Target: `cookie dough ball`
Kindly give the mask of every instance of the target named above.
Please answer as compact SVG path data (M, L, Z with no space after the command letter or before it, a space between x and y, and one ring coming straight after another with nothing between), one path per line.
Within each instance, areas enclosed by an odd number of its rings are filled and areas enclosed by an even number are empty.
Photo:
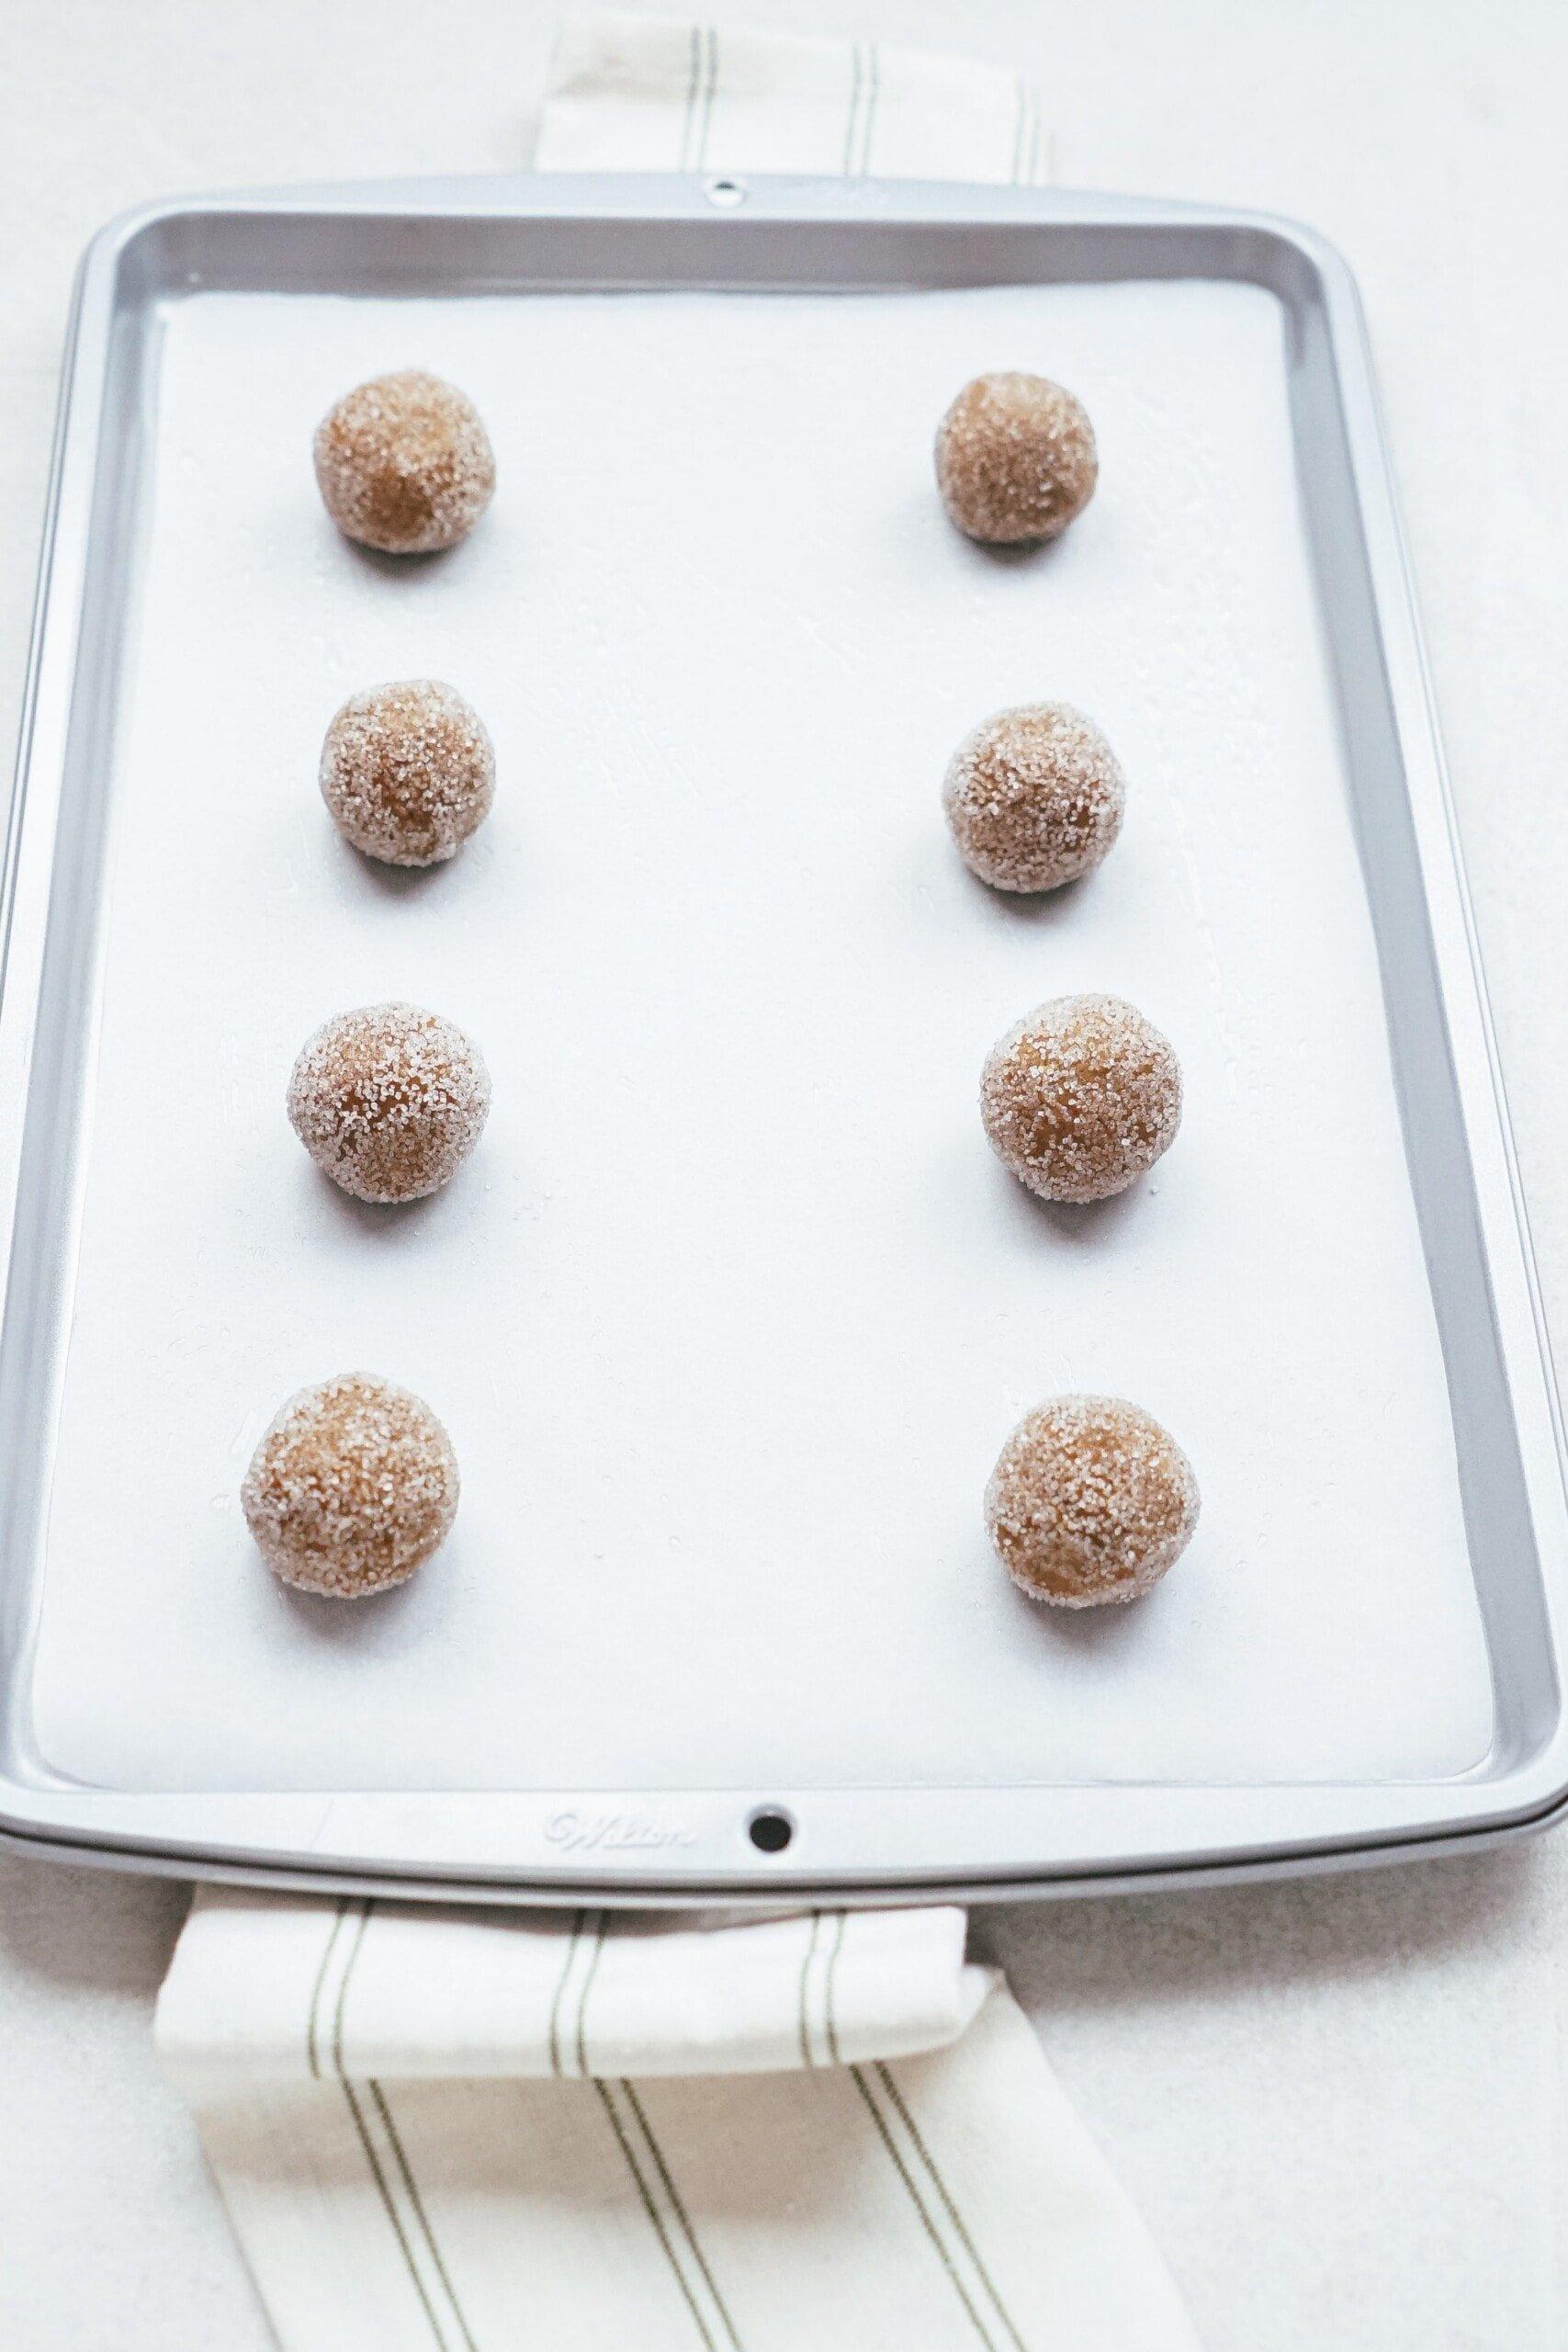
M492 450L479 414L464 393L440 379L420 370L401 370L364 383L340 400L318 426L313 443L317 481L329 514L344 535L374 549L398 554L424 553L448 548L466 537L490 502L496 480Z
M301 1390L285 1404L256 1448L241 1492L246 1522L269 1567L285 1584L321 1594L355 1600L405 1581L441 1544L452 1527L460 1490L457 1461L446 1430L418 1396L373 1374L353 1372Z
M985 721L961 743L945 774L943 804L951 831L964 861L983 882L1008 892L1036 892L1055 888L1094 869L1111 850L1122 828L1125 794L1123 774L1105 738L1089 718L1066 704L1043 702L1005 709Z
M1183 1552L1197 1524L1201 1498L1190 1464L1160 1423L1141 1408L1115 1397L1069 1394L1051 1400L1028 1414L1007 1441L986 1490L985 1513L991 1542L1008 1574L1030 1596L1061 1607L1078 1608L1132 1601L1151 1590Z
M1170 1044L1131 1004L1111 995L1083 995L1054 999L1032 1011L998 1043L985 1063L981 1083L981 1114L987 1138L999 1158L1028 1189L1052 1202L1089 1203L1118 1194L1148 1170L1170 1146L1179 1124L1182 1092L1179 1066Z
M321 793L338 828L352 845L372 858L401 866L424 866L449 859L482 821L491 807L494 786L494 752L483 723L454 688L435 681L417 680L371 688L350 697L334 715L325 737L320 772Z
M1045 378L1014 370L977 376L959 392L942 422L936 441L936 480L950 518L960 530L976 541L994 544L1044 541L1059 536L1088 503L1096 485L1098 463L1094 435L1087 413L1073 394Z
M471 1151L488 1117L491 1085L482 1056L462 1031L438 1015L406 1003L389 1002L344 1012L323 1024L302 1047L290 1076L287 1109L294 1129L318 1166L344 1190L363 1201L382 1204L410 1201L434 1193L449 1181Z

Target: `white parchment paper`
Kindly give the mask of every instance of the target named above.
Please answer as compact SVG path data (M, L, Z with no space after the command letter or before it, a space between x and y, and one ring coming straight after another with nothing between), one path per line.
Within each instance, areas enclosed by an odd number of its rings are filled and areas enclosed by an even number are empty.
M115 785L112 905L88 1191L34 1693L39 1746L56 1770L135 1786L612 1786L1382 1777L1462 1770L1483 1754L1492 1719L1438 1344L1404 1164L1375 966L1295 500L1278 310L1258 290L1193 284L858 297L573 296L430 302L197 295L168 311L141 624ZM249 1546L237 1487L260 1429L299 1384L362 1365L416 1387L448 1422L465 1477L456 1535L412 1587L355 1609L286 1596ZM989 1559L979 1496L1000 1440L1030 1402L1069 1385L1127 1393L1162 1416L1194 1459L1205 1508L1192 1551L1149 1602L1085 1620L1031 1608ZM979 1134L975 1082L992 1039L1035 1001L1075 988L1128 994L1177 1042L1189 1089L1183 1134L1150 1182L1100 1211L1050 1212L1009 1182ZM330 1012L396 994L469 1027L491 1061L496 1105L479 1154L445 1196L400 1213L356 1207L317 1176L285 1124L282 1092L298 1044ZM1100 720L1131 778L1125 835L1098 878L1036 907L992 899L956 862L937 804L951 745L990 708L1059 695ZM325 522L310 473L310 428L349 383L411 363L452 376L479 401L501 467L492 514L452 557L401 567L357 554ZM493 820L452 867L411 879L368 867L334 836L313 781L325 721L351 690L420 673L450 680L491 725L501 775ZM951 533L931 486L931 432L957 384L984 366L1038 367L1081 392L1100 434L1102 491L1055 550L998 560Z

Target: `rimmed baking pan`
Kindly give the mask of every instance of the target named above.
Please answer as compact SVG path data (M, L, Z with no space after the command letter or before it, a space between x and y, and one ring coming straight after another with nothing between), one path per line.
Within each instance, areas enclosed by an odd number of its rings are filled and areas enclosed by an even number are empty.
M1340 262L1306 232L1250 216L1099 197L813 183L536 178L278 192L159 207L107 230L86 255L72 329L8 860L0 1087L8 1277L0 1363L5 1833L96 1862L504 1900L1069 1891L1424 1851L1542 1821L1568 1785L1559 1685L1565 1513L1554 1395L1355 292ZM250 1448L284 1394L362 1364L426 1395L451 1429L465 1475L457 1533L413 1587L357 1609L289 1598L250 1551L236 1498ZM989 1559L978 1504L995 1451L1025 1406L1064 1387L1133 1395L1176 1431L1205 1493L1193 1548L1149 1601L1068 1623L1020 1599ZM1130 996L1177 1042L1188 1083L1183 1134L1151 1180L1098 1212L1051 1212L1018 1193L985 1149L974 1094L985 1050L1032 1003L1084 987ZM480 1040L496 1086L482 1150L446 1195L404 1213L356 1209L314 1174L281 1113L292 1054L328 1012L393 995L433 1004ZM987 710L1051 695L1094 714L1131 778L1124 838L1095 878L1039 906L995 899L954 859L937 800L948 752ZM310 428L347 385L404 364L449 375L479 401L501 469L492 513L452 556L399 567L335 537L310 480ZM480 709L499 749L496 813L452 867L389 879L338 842L313 786L326 719L360 685L445 676ZM934 421L964 379L988 366L1038 368L1077 390L1098 426L1101 489L1054 549L998 559L950 531L930 480Z

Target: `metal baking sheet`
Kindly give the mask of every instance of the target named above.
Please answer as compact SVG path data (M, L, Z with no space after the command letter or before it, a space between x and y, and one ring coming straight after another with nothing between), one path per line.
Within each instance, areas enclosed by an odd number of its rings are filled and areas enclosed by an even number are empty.
M109 1858L525 1895L1098 1883L1408 1846L1540 1818L1567 1783L1556 1664L1564 1522L1553 1402L1353 294L1338 263L1298 231L1180 208L962 190L577 180L264 196L158 210L105 233L85 265L68 382L13 846L11 943L0 1022L13 1242L0 1367L7 1819L12 1833ZM363 1363L427 1395L451 1428L465 1476L457 1534L412 1588L353 1611L281 1593L253 1555L236 1503L244 1461L279 1398L304 1381ZM1088 1622L1032 1609L990 1564L977 1499L1000 1440L1027 1403L1069 1385L1134 1395L1177 1430L1205 1490L1193 1550L1149 1602ZM1076 987L1128 994L1178 1042L1189 1091L1179 1142L1146 1185L1097 1212L1044 1210L1008 1183L979 1136L974 1084L985 1049L1031 1003ZM392 994L433 1004L480 1039L496 1084L482 1150L446 1196L402 1213L362 1209L314 1175L280 1112L292 1053L328 1012ZM950 746L986 710L1045 695L1079 702L1108 729L1132 782L1125 836L1098 878L1038 907L995 899L953 857L936 800ZM499 497L464 549L408 567L356 553L322 516L307 462L312 424L346 384L402 364L430 365L473 392L498 447ZM499 746L496 816L450 869L389 877L337 842L313 788L325 719L360 684L442 675L481 710ZM949 531L929 480L933 419L966 375L1010 363L1059 374L1095 416L1103 486L1080 526L1043 555L998 559ZM787 1852L760 1855L745 1826L762 1804L794 1816Z

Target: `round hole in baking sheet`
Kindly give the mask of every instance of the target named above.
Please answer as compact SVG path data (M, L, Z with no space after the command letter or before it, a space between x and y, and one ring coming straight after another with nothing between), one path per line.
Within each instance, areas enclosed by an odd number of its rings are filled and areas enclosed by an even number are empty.
M749 191L744 184L731 177L721 177L709 180L705 185L705 192L710 203L722 209L736 209L746 201Z
M748 1820L748 1833L751 1842L760 1851L769 1855L781 1852L791 1843L795 1825L787 1814L776 1807L763 1807L753 1813Z

